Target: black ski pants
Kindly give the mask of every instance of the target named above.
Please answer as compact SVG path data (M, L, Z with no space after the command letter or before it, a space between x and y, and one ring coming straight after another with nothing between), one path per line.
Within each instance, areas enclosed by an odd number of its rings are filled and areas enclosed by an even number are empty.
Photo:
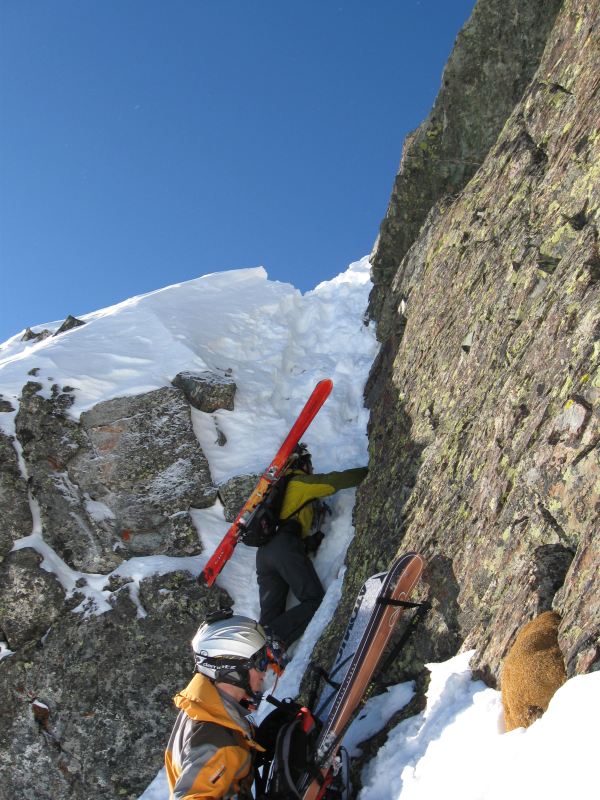
M261 612L260 623L269 627L274 636L288 646L301 636L320 604L324 596L324 591L313 564L306 552L302 540L295 527L281 528L271 541L257 549L256 564ZM290 588L300 603L286 611L287 596Z

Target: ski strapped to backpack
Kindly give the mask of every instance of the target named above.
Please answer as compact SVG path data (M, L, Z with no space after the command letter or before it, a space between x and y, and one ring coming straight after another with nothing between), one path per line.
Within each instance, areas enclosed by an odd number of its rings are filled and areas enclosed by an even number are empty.
M269 498L274 487L293 465L295 448L331 392L334 385L330 379L324 379L317 384L275 456L261 477L255 488L202 571L201 577L208 586L212 585L231 556L238 542L244 540L245 531L252 530L258 539L262 528L266 533L270 525ZM264 512L264 525L261 526L261 516ZM261 513L261 507L268 509Z
M292 717L280 719L284 724L278 731L276 743L272 748L272 759L268 780L263 778L256 795L271 800L287 798L302 800L343 799L349 795L348 757L342 746L343 738L357 710L382 682L382 678L429 607L429 603L413 603L408 599L423 571L424 561L418 554L410 553L394 561L388 572L372 577L364 586L375 580L381 587L376 597L362 589L359 598L370 598L368 620L359 623L360 639L350 654L334 661L335 671L328 674L319 667L313 667L314 679L307 706L313 708L322 679L334 690L334 697L321 698L316 714L289 702L274 701L278 706L294 712ZM408 608L416 611L403 634L381 666L381 658L401 615ZM356 607L347 628L356 627L356 620L360 619ZM352 637L347 629L339 651L343 654L345 645ZM320 721L321 709L327 715ZM307 713L312 721L312 727L307 722ZM304 719L302 726L297 719Z
M292 476L291 472L297 459L296 453L293 453L279 478L270 487L264 499L245 520L240 521L240 528L239 541L250 547L259 547L268 543L276 532L279 521L285 493L289 481Z

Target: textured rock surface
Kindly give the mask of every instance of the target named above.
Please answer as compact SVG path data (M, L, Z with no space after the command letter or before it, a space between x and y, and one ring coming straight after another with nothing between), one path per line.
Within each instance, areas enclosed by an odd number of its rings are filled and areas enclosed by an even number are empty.
M126 586L114 597L114 610L99 616L65 613L55 622L42 645L23 649L0 663L0 739L12 746L0 748L1 798L7 800L18 797L27 800L87 800L91 797L113 800L117 797L132 800L138 797L161 767L164 747L176 714L170 698L188 681L194 668L189 642L206 612L230 601L218 588L201 589L188 574L174 573L168 576L146 580L141 583L140 599L148 615L140 619ZM42 713L36 708L35 701L42 704Z
M223 503L225 520L233 522L243 505L260 479L261 473L247 475L237 476L219 485L218 490L219 499Z
M173 388L164 388L141 395L119 398L101 403L81 416L81 424L90 442L90 447L79 453L68 465L69 478L95 502L107 507L112 514L111 525L124 550L136 554L161 553L171 555L188 555L200 552L200 545L189 516L180 515L191 506L202 508L212 505L218 493L211 480L208 463L192 431L189 407L180 390Z
M182 390L192 406L204 412L211 413L220 409L233 410L235 393L237 388L234 380L226 374L218 374L206 371L198 374L187 372L178 373L172 382L174 386Z
M143 580L139 587L122 575L107 575L102 591L113 610L101 614L77 589L68 597L55 575L42 567L43 556L29 547L8 553L14 540L31 533L33 520L28 501L27 484L20 472L12 441L1 435L0 499L3 505L2 560L0 564L0 634L14 654L0 661L0 739L11 746L0 749L0 798L137 798L160 768L163 749L175 715L170 697L187 681L193 669L189 641L207 611L231 600L220 589L202 590L186 572ZM39 505L41 536L69 566L85 573L108 573L128 555L157 552L163 555L192 555L200 552L200 544L188 507L212 505L217 495L206 460L192 430L189 406L180 390L169 388L101 403L83 415L80 423L69 417L74 390L53 385L49 398L41 395L42 385L32 381L24 387L14 427L22 448L33 500ZM91 582L84 574L75 586Z
M445 198L433 208L420 235L405 256L394 280L394 290L404 297L369 381L367 397L371 410L369 475L357 492L357 535L350 548L342 606L319 647L323 659L333 650L359 584L369 574L385 567L397 550L419 550L429 561L422 588L435 605L427 626L404 653L395 676L418 670L424 661L450 656L460 647L477 649L476 665L492 684L518 627L536 614L553 608L561 614L560 640L569 675L600 666L599 508L600 474L600 261L598 243L600 193L599 6L580 0L563 4L538 71L481 168L458 196Z
M417 236L431 208L440 198L460 191L480 166L537 67L549 31L561 4L560 0L479 0L469 20L459 34L453 51L443 73L441 90L428 117L405 141L401 163L387 211L371 261L374 286L370 300L370 314L378 319L378 337L384 341L394 325L394 315L413 264L404 263L398 273L399 265ZM394 293L388 292L395 276L397 286Z
M43 557L33 549L25 548L9 554L0 565L0 628L10 649L16 650L28 642L39 640L59 616L63 608L65 600L65 592L57 579L52 573L40 568Z
M90 448L87 439L79 424L65 415L73 402L73 395L54 385L50 399L40 396L41 384L30 381L23 389L16 421L16 433L23 449L23 454L28 470L32 493L39 505L44 538L68 565L79 570L93 572L108 572L118 565L122 559L114 551L116 540L110 519L96 519L88 509L84 492L69 476L69 464L79 454Z
M0 430L0 507L2 511L0 523L0 558L6 554L12 547L14 541L30 534L32 529L32 520L29 506L26 482L20 474L16 453L11 440Z
M39 505L44 538L70 567L87 572L109 572L123 560L114 548L135 554L157 552L168 555L192 555L200 552L200 543L188 510L191 505L202 507L213 503L216 495L205 458L192 432L189 409L179 390L168 388L137 397L123 398L98 405L83 417L83 427L65 415L73 400L72 395L54 386L50 399L39 395L41 384L29 382L23 390L16 426L30 478L33 496ZM9 550L14 540L31 533L32 524L25 481L19 472L14 448L6 436L1 436L0 496L3 504L2 552Z

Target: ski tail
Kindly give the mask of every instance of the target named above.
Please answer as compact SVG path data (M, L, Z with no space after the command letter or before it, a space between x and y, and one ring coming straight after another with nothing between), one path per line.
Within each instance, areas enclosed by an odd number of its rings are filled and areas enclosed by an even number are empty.
M359 592L345 632L340 645L335 659L327 677L323 678L323 670L319 668L315 669L314 665L308 665L316 674L315 695L318 691L321 677L325 681L325 685L316 707L316 716L320 719L325 719L329 716L329 712L338 690L343 680L364 633L388 572L382 572L368 578L363 585Z
M404 610L421 605L408 602L422 574L425 564L423 558L415 553L409 553L394 562L383 583L367 625L325 720L316 743L313 767L298 784L298 797L302 800L318 800L325 796L334 776L343 739L355 713L372 687L372 679L378 668L384 651Z
M286 471L293 450L314 419L331 392L334 384L330 379L324 379L317 384L287 435L268 468L264 472L255 488L205 566L200 577L208 586L212 586L225 565L232 555L242 533L243 527L243 519L251 515L263 500L271 487Z

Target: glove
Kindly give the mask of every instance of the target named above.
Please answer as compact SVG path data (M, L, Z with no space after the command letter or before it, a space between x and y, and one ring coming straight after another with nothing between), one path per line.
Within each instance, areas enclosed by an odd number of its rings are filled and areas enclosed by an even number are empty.
M304 539L305 549L306 553L316 553L320 545L324 538L324 534L322 531L318 531Z
M269 626L265 625L264 629L267 636L267 654L269 661L269 668L278 676L282 675L291 658L287 655L285 644L273 634Z

